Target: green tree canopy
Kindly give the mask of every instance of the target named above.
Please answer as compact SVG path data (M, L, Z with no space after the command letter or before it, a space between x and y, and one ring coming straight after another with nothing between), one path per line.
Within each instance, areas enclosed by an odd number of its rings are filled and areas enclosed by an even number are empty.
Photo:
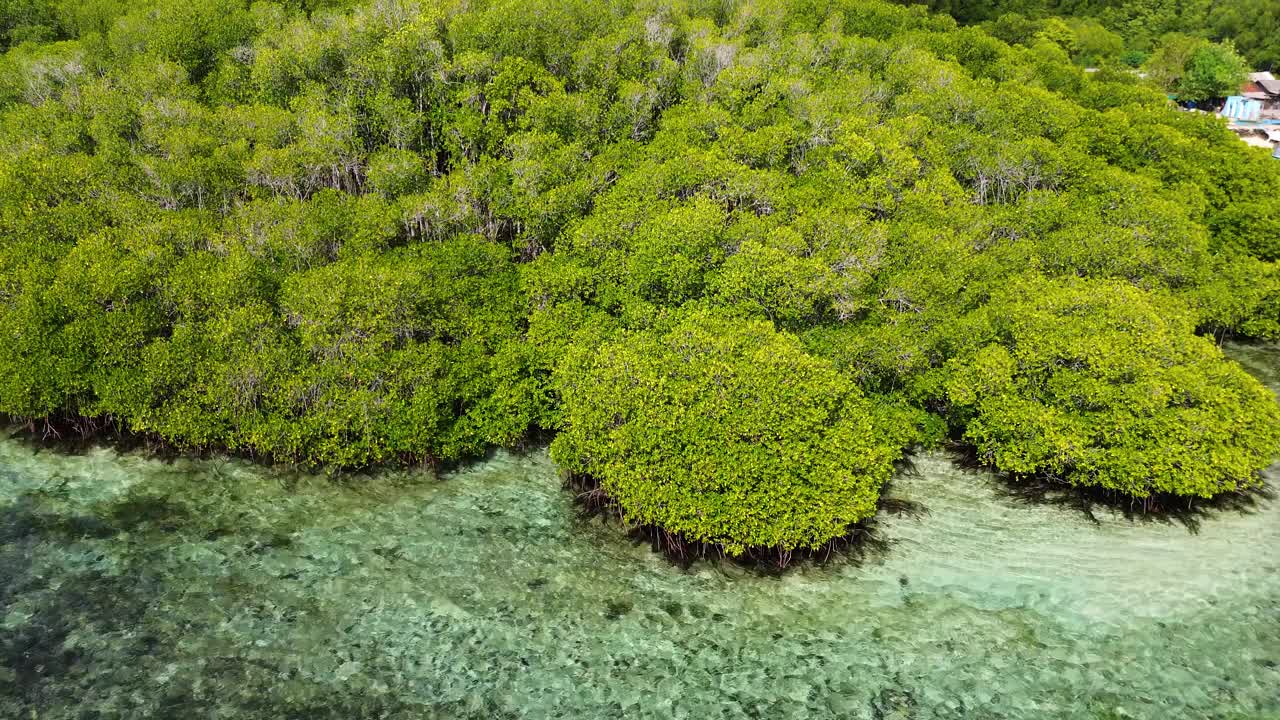
M565 404L565 426L552 445L552 456L569 471L594 476L630 522L656 525L695 541L718 544L735 557L750 548L790 550L819 547L846 533L850 525L874 514L879 491L913 433L907 416L883 401L866 398L830 364L806 354L796 338L775 331L767 321L735 319L705 310L690 310L662 329L623 333L593 350L573 355L556 376Z
M1035 36L1048 24L1066 22L1074 26L1074 38L1059 31L1050 32L1058 39L1067 38L1076 45L1073 55L1084 63L1094 49L1104 51L1098 58L1121 59L1123 49L1136 58L1148 53L1172 33L1213 42L1231 41L1252 67L1262 70L1280 68L1280 6L1270 0L966 0L898 0L904 4L921 5L950 14L962 23L983 23L998 37L1008 42L1031 45Z
M1257 484L1257 472L1268 465L1280 446L1280 412L1270 391L1225 358L1210 341L1190 334L1190 320L1178 310L1123 283L1032 278L1017 281L970 319L970 349L949 361L953 368L945 396L963 419L965 437L976 446L982 458L1005 472L1046 476L1141 498L1157 493L1207 497Z
M1176 87L1180 99L1199 102L1235 94L1247 78L1248 68L1243 59L1236 53L1232 44L1228 41L1223 43L1200 43L1188 59Z

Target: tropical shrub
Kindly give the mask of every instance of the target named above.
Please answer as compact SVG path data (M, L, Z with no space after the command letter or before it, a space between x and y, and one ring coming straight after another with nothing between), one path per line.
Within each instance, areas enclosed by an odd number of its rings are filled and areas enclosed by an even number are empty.
M1136 497L1165 494L1207 497L1252 486L1280 448L1280 411L1271 392L1220 353L1211 341L1191 334L1191 322L1184 312L1123 283L1080 280L1054 281L1038 278L1016 282L970 319L974 345L949 363L953 368L945 396L964 423L964 435L985 461L1008 473L1039 475Z
M808 355L795 337L775 331L766 320L732 318L713 311L694 308L660 329L620 333L594 350L573 354L555 378L564 402L564 428L551 445L552 457L569 471L593 476L630 522L659 527L693 541L718 545L734 557L750 549L815 549L846 533L850 525L875 514L879 491L913 433L910 416L885 400L868 398L826 361Z

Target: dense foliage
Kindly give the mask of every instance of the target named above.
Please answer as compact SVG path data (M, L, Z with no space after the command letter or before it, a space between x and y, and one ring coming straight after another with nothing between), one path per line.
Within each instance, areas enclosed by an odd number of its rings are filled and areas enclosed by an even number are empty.
M1181 35L1167 36L1144 66L1151 80L1182 102L1198 103L1236 94L1248 77L1248 68L1244 60L1236 54L1230 44L1214 44L1202 39Z
M218 447L331 466L457 458L520 441L533 428L562 431L556 454L571 468L596 474L630 515L736 549L755 543L809 547L868 511L887 466L914 437L967 437L995 466L1142 493L1205 495L1247 484L1275 451L1274 413L1257 388L1193 333L1280 337L1280 164L1240 143L1216 118L1182 113L1128 72L1083 73L1059 43L1009 44L948 17L875 0L657 3L645 0L282 2L230 0L8 0L0 9L8 49L0 67L0 413L33 421L93 418L189 447ZM1114 328L1135 321L1104 302L1082 325L1010 326L1009 316L1057 312L1015 292L1030 271L1047 299L1097 292L1158 325L1159 337L1137 343ZM723 469L738 464L754 505L726 524L688 520L711 503L694 452ZM1106 442L1075 426L1071 453L1059 453L1060 436L1019 434L1032 403L1078 423L1108 422ZM781 408L760 415L723 414L704 404L723 361L736 398L760 392ZM1092 363L1066 376L1048 366L1073 346L1112 343L1135 375ZM670 438L682 454L648 457L657 411L650 401L691 420ZM1043 391L1042 383L1119 383L1096 411L1074 408L1071 388ZM675 326L703 338L689 376L670 379ZM1158 426L1189 444L1139 473ZM1003 353L1027 361L981 387L972 376ZM1109 413L1129 394L1156 390L1163 400L1132 416ZM635 444L604 442L597 434L611 405ZM782 462L746 442L775 420ZM676 506L645 505L667 476ZM803 369L794 386L763 387L787 368ZM645 389L627 384L628 363L645 370ZM821 508L786 504L831 490ZM1228 438L1220 425L1233 415L1241 432Z
M1017 281L968 320L970 347L948 362L956 368L947 390L957 414L966 418L966 435L986 461L1007 472L1072 477L1075 482L1142 498L1154 493L1192 494L1207 497L1255 484L1258 464L1266 462L1280 442L1280 411L1270 393L1236 365L1224 359L1209 340L1191 335L1189 320L1179 311L1123 283L1076 280L1064 284L1037 279Z
M1271 0L899 0L950 14L963 23L983 23L1004 40L1021 42L1034 38L1054 41L1068 48L1082 63L1097 64L1106 59L1121 59L1135 65L1173 37L1181 35L1217 42L1228 41L1238 48L1252 66L1260 70L1280 68L1280 5Z
M879 489L892 472L892 463L913 436L909 413L864 398L853 383L825 361L807 354L797 339L777 332L769 321L726 319L695 309L665 329L623 333L592 352L576 352L562 378L567 430L552 443L552 457L569 471L600 478L603 489L633 522L657 526L694 541L721 545L734 556L750 548L817 548L875 512Z

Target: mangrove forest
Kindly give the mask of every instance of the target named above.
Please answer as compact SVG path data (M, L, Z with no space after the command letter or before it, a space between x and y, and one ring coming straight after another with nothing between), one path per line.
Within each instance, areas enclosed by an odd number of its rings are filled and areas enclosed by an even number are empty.
M0 0L0 718L19 720L627 720L1267 720L1280 712L1280 108L1280 2L1253 0Z
M883 485L913 451L945 446L1013 479L1057 483L1142 508L1172 507L1256 488L1280 448L1280 410L1271 391L1220 352L1223 338L1280 339L1280 163L1239 141L1215 115L1184 110L1121 56L1087 73L1073 53L1085 36L1050 16L1028 38L1002 40L999 19L965 24L924 7L868 0L502 1L251 2L240 0L5 0L0 18L0 413L39 438L117 432L181 451L216 451L328 470L452 463L550 440L550 456L577 486L630 523L731 556L821 550L875 514ZM1216 47L1245 63L1207 31L1185 55L1186 78L1203 65L1195 47ZM1174 53L1152 41L1154 59Z

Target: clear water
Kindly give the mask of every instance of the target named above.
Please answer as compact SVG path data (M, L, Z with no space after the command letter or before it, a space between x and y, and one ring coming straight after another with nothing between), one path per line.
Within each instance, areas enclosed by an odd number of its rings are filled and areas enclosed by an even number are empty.
M1092 518L1068 498L1024 499L989 475L959 470L940 454L917 458L917 472L896 479L891 495L919 503L924 511L884 516L864 557L767 577L726 565L674 567L606 522L579 518L545 452L499 455L443 477L409 472L331 480L230 461L163 461L102 449L70 455L3 440L0 456L0 718L942 718L1280 718L1280 500L1262 498L1251 507L1212 509L1174 519L1142 518L1094 507ZM1233 353L1271 384L1280 381L1280 350L1235 348Z

